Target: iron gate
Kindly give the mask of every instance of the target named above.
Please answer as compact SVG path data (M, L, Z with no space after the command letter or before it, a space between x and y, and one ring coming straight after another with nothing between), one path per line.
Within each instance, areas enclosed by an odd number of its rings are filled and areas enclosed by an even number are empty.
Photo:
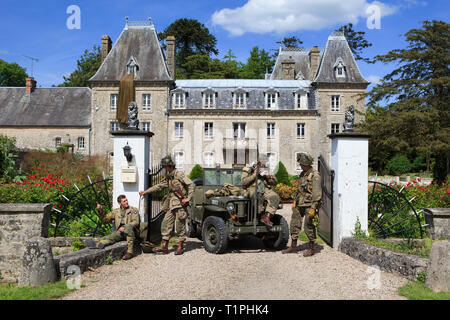
M319 218L320 224L318 230L319 235L325 242L331 246L333 246L333 186L335 174L334 170L330 170L327 165L324 158L321 156L319 156L318 161L318 170L321 176L321 180L322 194L321 203L319 207Z
M148 223L147 241L156 242L161 242L161 225L164 215L164 211L161 211L162 201L163 197L168 193L168 188L162 190L148 195L147 202L147 210L146 215ZM148 170L149 182L149 187L156 185L162 181L166 176L162 166L158 165Z

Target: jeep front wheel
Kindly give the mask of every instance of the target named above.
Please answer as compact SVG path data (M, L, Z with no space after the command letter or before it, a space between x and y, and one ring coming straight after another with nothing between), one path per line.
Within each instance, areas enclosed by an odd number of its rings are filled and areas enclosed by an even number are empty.
M266 248L273 250L281 250L285 248L288 242L289 238L289 227L287 222L285 218L277 214L276 213L272 219L275 225L281 225L281 231L277 232L270 232L264 235L263 242Z
M228 239L225 222L222 218L214 216L210 216L205 219L203 224L202 235L203 243L205 250L211 253L218 254L223 253L227 249Z

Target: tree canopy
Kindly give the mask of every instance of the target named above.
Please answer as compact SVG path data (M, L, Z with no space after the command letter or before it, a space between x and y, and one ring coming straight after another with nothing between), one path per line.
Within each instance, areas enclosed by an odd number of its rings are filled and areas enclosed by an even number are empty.
M446 174L440 174L445 177L448 172L450 142L449 111L449 103L448 88L450 80L450 50L449 25L445 21L424 21L421 28L408 31L405 35L407 45L405 49L397 49L390 51L386 54L376 56L375 60L386 64L395 63L396 68L382 79L380 83L368 93L368 108L367 117L363 127L372 134L371 143L371 148L375 148L385 154L403 153L414 157L421 154L426 154L428 161L431 155L442 163L444 157L447 162ZM382 102L386 106L379 106Z
M0 59L0 87L24 87L26 84L26 79L28 76L25 69L16 63L9 63L5 61Z
M89 85L88 81L97 71L101 64L101 56L100 54L101 50L99 46L94 45L92 51L85 50L83 54L77 62L77 69L74 71L67 77L64 76L64 82L58 86L62 87L86 87Z
M342 31L347 40L350 48L356 60L361 60L367 63L375 63L375 61L368 58L362 57L362 53L364 49L372 46L372 44L365 39L365 32L361 31L355 31L353 28L353 24L349 22L349 24L341 26L337 31Z
M246 64L242 66L242 68L239 73L239 78L246 79L264 79L266 72L270 73L276 61L270 56L268 52L263 49L260 50L258 46L256 46L251 49L250 56L248 59Z

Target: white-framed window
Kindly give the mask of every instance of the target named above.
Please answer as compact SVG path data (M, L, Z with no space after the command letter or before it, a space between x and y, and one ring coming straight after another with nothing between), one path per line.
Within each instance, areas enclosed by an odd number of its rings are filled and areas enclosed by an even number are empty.
M111 121L110 124L110 129L111 133L112 131L116 131L119 130L119 123L116 121Z
M244 139L246 135L246 123L233 123L233 127L234 137L236 139Z
M206 151L208 152L204 152L204 164L203 164L205 168L213 168L214 166L214 153L210 151Z
M61 145L61 141L62 141L61 137L56 137L55 140L55 147L59 147Z
M214 108L215 106L215 93L213 92L208 91L203 93L203 107L206 108Z
M149 94L142 94L142 107L144 111L148 111L151 110L151 95Z
M176 140L177 139L182 139L183 137L184 123L182 122L175 122L175 132L174 132Z
M141 127L142 131L150 131L151 129L150 122L141 122Z
M273 109L277 107L277 98L278 94L275 92L269 92L267 93L266 94L266 108L269 109Z
M110 110L115 110L117 109L118 95L119 94L110 94Z
M268 162L268 166L271 172L274 172L277 162L277 154L272 152L268 152L270 153L267 153Z
M332 123L331 126L331 134L338 133L339 133L339 132L340 128L339 130L340 124L338 123Z
M298 109L307 109L307 94L304 92L296 92L295 95L295 108Z
M235 92L234 95L233 100L234 98L234 108L245 108L246 106L246 93L244 92L238 91L240 92Z
M267 123L267 139L274 139L275 137L275 123Z
M209 140L213 139L213 122L205 122L204 125L204 139Z
M78 149L84 149L85 147L85 138L83 137L78 137L77 141Z
M337 112L339 111L340 101L340 96L338 95L334 95L332 96L331 97L331 111L333 112Z
M346 68L341 61L340 61L335 68L335 73L336 77L345 77L346 69Z
M186 107L185 106L185 92L177 92L172 94L172 102L173 108L177 109Z
M297 123L296 128L296 135L297 139L302 139L302 140L306 138L306 134L305 127L306 127L305 123Z
M176 169L182 170L183 169L184 161L184 152L182 151L178 151L174 152L174 157L175 165Z

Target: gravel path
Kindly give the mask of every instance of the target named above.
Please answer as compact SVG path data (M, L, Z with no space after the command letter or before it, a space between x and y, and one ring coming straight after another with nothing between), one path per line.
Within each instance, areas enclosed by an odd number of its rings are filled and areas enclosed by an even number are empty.
M204 250L199 240L190 238L186 243L186 253L181 256L175 256L172 252L167 255L142 254L128 261L116 261L111 265L106 265L82 275L82 282L86 286L61 299L132 299L244 299L296 300L308 299L405 299L397 295L397 289L407 283L407 279L385 272L380 273L381 286L377 289L370 289L370 279L374 274L369 267L354 259L325 245L320 245L314 256L305 258L300 254L282 254L278 252L265 251L261 241L250 236L243 241L231 244L229 253L219 255L210 254ZM289 205L278 212L290 220ZM301 247L306 248L306 242Z

